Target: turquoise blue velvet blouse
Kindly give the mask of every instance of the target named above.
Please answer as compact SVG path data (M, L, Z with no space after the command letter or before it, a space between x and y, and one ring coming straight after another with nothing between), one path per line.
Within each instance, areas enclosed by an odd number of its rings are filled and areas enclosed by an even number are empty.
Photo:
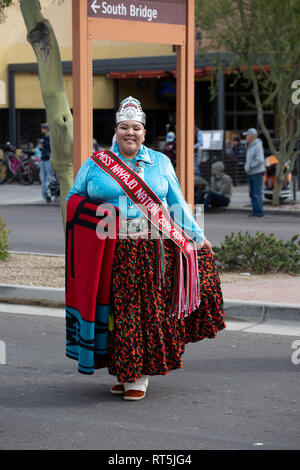
M189 206L185 200L183 195L173 166L169 158L162 153L148 148L142 145L138 155L131 160L135 161L144 161L144 180L159 198L166 208L170 208L173 204L177 204L174 216L171 210L171 216L180 227L196 242L200 243L205 237L203 231L196 222ZM114 205L120 208L122 217L133 218L142 217L142 213L125 194L116 181L102 170L89 157L82 165L78 172L73 185L66 199L66 202L72 194L77 194L94 199L100 199L106 202ZM111 150L121 159L126 162L126 159L120 153L118 143L115 143Z

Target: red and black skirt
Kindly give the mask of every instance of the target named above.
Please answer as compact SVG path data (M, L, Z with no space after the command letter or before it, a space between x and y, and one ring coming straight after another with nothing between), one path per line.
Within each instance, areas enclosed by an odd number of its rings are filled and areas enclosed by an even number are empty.
M170 371L182 367L182 357L186 343L193 343L206 338L214 338L218 332L225 328L223 299L218 272L213 255L206 247L198 251L198 264L200 280L200 288L201 304L188 316L180 319L169 314L174 286L174 276L176 264L176 252L179 248L169 239L163 239L166 265L164 282L161 286L157 283L156 274L157 253L155 240L139 238L117 239L115 250L112 275L112 308L114 316L114 331L109 331L107 352L105 356L95 355L95 369L107 367L109 374L117 376L119 382L133 382L143 375L165 375Z

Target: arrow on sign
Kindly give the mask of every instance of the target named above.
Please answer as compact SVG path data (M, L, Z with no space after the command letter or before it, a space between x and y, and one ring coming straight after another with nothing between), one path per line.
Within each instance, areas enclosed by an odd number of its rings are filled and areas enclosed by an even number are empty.
M91 3L91 8L92 8L94 13L96 14L97 13L97 9L100 9L100 7L97 3L97 0L94 0L92 4Z

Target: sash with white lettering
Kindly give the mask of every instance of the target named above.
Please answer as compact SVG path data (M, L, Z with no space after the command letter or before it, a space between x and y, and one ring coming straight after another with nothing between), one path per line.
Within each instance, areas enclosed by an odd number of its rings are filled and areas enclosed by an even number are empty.
M180 249L177 268L180 274L177 278L175 289L176 291L171 308L173 314L178 314L178 319L188 315L200 305L200 294L197 250L195 243L186 232L174 222L166 208L158 197L138 174L110 150L102 151L93 154L91 158L95 164L116 181L122 188L125 193L130 199L155 227L174 241ZM182 253L184 254L187 264L186 276L184 276ZM183 284L186 279L186 286Z

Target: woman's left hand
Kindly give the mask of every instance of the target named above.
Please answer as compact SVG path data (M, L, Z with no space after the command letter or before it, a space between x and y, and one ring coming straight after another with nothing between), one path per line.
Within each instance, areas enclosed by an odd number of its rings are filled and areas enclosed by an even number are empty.
M214 252L212 250L212 246L210 242L206 239L205 239L200 243L195 244L197 245L197 249L202 249L203 247L207 247L212 254L214 254Z

